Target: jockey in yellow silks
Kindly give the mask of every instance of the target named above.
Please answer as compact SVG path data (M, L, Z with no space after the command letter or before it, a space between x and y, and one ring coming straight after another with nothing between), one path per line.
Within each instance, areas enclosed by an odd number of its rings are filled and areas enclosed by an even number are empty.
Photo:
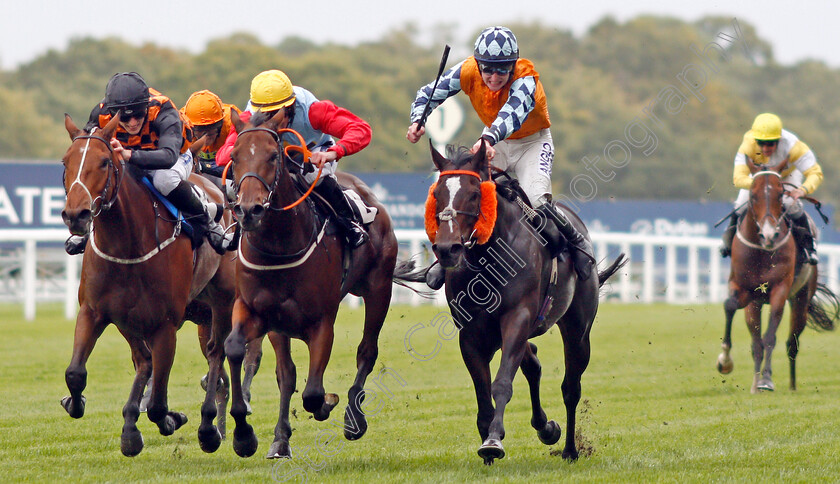
M781 172L783 183L793 186L783 197L783 203L787 217L799 228L803 236L799 241L810 264L818 264L818 258L808 218L799 199L814 192L823 181L823 172L814 154L809 147L794 134L782 128L782 121L776 114L764 113L756 117L751 129L744 136L734 161L733 184L741 189L734 204L735 210L730 219L730 224L724 232L721 252L724 257L730 255L732 240L735 234L738 217L746 211L752 179L749 162L761 168L775 168L785 165Z

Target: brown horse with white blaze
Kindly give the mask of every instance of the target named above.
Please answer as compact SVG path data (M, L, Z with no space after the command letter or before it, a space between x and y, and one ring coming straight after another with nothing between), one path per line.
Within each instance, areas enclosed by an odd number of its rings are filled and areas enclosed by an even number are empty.
M147 414L163 435L170 435L187 421L187 415L168 409L167 386L176 346L176 332L184 321L189 308L196 324L212 325L209 344L203 349L208 360L210 375L199 432L204 450L213 451L221 443L221 434L215 426L217 383L222 372L223 342L230 329L235 277L232 255L220 256L206 243L193 252L189 238L181 230L181 223L161 212L161 205L139 179L143 174L114 153L110 143L119 122L119 114L103 128L88 133L79 129L66 114L65 126L73 142L64 156L64 186L68 197L61 215L73 235L91 234L83 259L79 291L80 308L77 316L72 359L65 375L70 395L60 402L72 418L81 418L85 412L86 363L98 338L112 322L129 343L136 373L127 402L123 409L124 423L121 439L121 452L128 457L139 454L143 447L143 438L136 425L140 412L140 402L147 381L151 377L152 385ZM191 181L202 188L215 202L222 202L222 194L203 178L193 175ZM224 222L231 223L231 213L225 213Z
M786 301L790 304L790 330L786 345L790 369L790 389L796 390L796 360L800 346L800 336L808 323L817 330L832 330L840 309L840 300L827 286L818 283L818 266L797 261L797 249L792 224L785 218L783 200L785 191L780 172L785 165L761 171L752 164L753 177L747 211L738 225L731 252L732 260L729 281L729 295L724 303L725 317L725 332L722 341L722 353L718 356L717 368L720 373L729 374L734 367L730 354L732 321L736 310L746 308L745 319L752 338L751 352L754 360L754 376L750 392L773 391L771 355L776 344L776 333L783 315ZM765 334L761 335L761 323L762 307L765 303L770 305L770 314ZM821 298L832 307L828 311L822 304Z
M399 279L403 271L396 263L398 246L389 215L367 186L355 177L344 173L337 174L340 184L355 190L368 205L379 209L376 217L368 226L369 242L349 252L343 246L343 237L329 232L330 221L318 216L312 203L293 181L294 173L303 167L293 162L282 145L279 125L281 113L268 121L256 115L247 126L233 115L238 135L232 154L238 196L234 211L242 228L237 265L237 288L232 331L225 344L231 370L233 400L230 412L236 423L233 445L237 454L246 457L253 455L259 445L253 429L247 422L246 409L240 389L240 375L246 344L271 331L278 333L283 343L277 350L277 379L280 390L280 413L267 458L291 457L291 427L289 420L290 400L296 388L296 368L290 354L290 338L300 339L308 345L310 365L302 395L303 407L319 421L326 419L339 400L337 394L324 392L323 378L333 344L333 328L341 300L348 293L363 297L365 314L363 337L358 347L356 377L348 392L344 434L348 440L357 440L367 431L367 422L362 407L365 393L363 388L378 356L378 338L390 304L393 279Z

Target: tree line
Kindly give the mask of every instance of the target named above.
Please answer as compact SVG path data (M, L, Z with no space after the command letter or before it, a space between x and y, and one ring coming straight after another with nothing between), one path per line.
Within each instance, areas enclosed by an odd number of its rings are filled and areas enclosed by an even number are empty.
M710 16L691 23L669 17L641 16L622 23L606 16L582 35L540 23L508 24L518 37L522 56L534 60L547 94L556 150L554 169L555 193L575 192L581 202L591 197L653 198L729 200L736 194L731 182L733 158L742 137L758 112L773 111L814 150L826 174L826 183L817 195L827 201L835 201L832 191L840 163L840 146L833 142L840 110L836 95L840 72L818 61L803 61L791 66L776 62L770 43L758 37L753 26L743 19ZM425 141L413 146L404 139L410 105L418 88L434 79L444 41L451 36L446 26L439 27L440 46L420 46L417 29L409 24L388 32L376 41L351 46L329 43L319 44L297 37L287 37L276 45L266 45L254 36L243 32L211 41L198 55L149 43L137 47L118 38L76 38L62 51L53 50L14 70L0 73L0 158L59 159L70 142L63 128L63 113L67 112L78 122L84 122L93 105L103 97L106 81L116 72L137 70L152 86L172 98L179 108L195 90L211 89L225 101L245 108L251 78L264 69L281 68L297 84L356 113L373 125L373 143L361 153L341 161L341 167L347 171L429 172L432 166ZM459 97L467 118L454 143L472 145L483 127L463 96ZM454 52L471 53L473 41L453 46ZM450 56L449 67L462 59Z

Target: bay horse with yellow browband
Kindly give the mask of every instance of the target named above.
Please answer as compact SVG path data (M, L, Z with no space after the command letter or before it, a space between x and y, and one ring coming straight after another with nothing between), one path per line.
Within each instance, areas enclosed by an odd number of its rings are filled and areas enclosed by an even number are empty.
M76 126L69 115L65 115L65 126L73 142L64 156L64 185L67 197L62 216L72 235L91 235L83 259L79 291L79 311L77 316L72 359L65 375L70 394L60 402L71 417L80 419L85 411L86 363L98 338L109 324L113 323L129 344L136 373L127 402L123 409L124 424L121 439L121 452L128 457L139 454L145 445L137 424L143 391L150 376L152 383L147 415L163 435L170 435L188 420L185 414L168 410L167 385L175 351L176 332L187 317L211 329L202 331L202 340L210 340L202 349L208 361L209 373L207 392L202 408L202 421L198 433L204 451L214 451L221 443L221 432L213 423L218 411L215 400L222 391L216 387L223 372L224 340L230 329L235 277L232 255L220 256L206 243L193 252L189 238L181 230L181 223L164 213L162 206L140 180L142 173L115 154L110 144L119 122L119 114L102 129L88 133ZM222 193L208 181L193 174L190 181L199 186L217 203L222 201ZM223 220L230 225L232 216L227 211ZM226 401L220 404L223 413Z
M232 391L231 414L236 423L233 446L238 456L247 457L256 453L258 441L246 418L247 414L240 387L241 366L247 344L269 331L279 333L282 343L277 349L277 379L280 390L280 413L267 458L291 457L289 412L291 397L296 388L296 368L290 354L290 337L304 341L309 349L309 371L302 394L303 408L320 421L327 419L339 400L337 394L324 392L323 378L332 348L336 315L342 298L348 293L363 297L365 314L363 337L358 347L356 377L348 392L344 433L348 440L360 439L368 428L362 406L365 396L364 385L378 357L378 338L390 304L393 280L400 281L411 268L407 263L396 266L398 245L389 216L368 187L357 178L345 173L337 174L340 184L356 191L367 204L379 210L368 229L370 241L349 253L343 246L343 238L329 231L330 222L316 214L313 203L293 181L294 173L303 168L288 156L281 143L281 135L291 130L278 129L283 110L267 121L258 113L246 126L234 113L233 120L239 134L232 153L235 185L238 193L234 211L242 229L237 266L237 289L233 312L232 331L224 344L231 370Z
M728 299L724 302L725 318L725 332L722 341L722 353L718 356L717 368L720 373L727 374L734 368L730 354L732 321L736 310L746 308L745 319L752 338L751 352L754 360L754 375L751 392L756 393L762 390L773 391L771 355L776 343L776 332L781 322L786 300L790 305L790 330L786 345L790 369L790 389L796 390L796 360L800 345L800 336L808 323L816 330L834 330L834 322L840 317L840 300L828 287L818 282L818 266L797 261L797 249L792 224L785 218L783 203L785 192L781 174L784 165L762 171L754 165L749 166L753 176L747 211L737 227L737 232L732 244ZM761 336L761 314L763 304L770 304L770 313L766 332ZM829 308L822 306L823 301Z
M561 436L560 426L547 417L541 405L539 390L541 371L536 345L528 341L557 325L563 338L566 368L562 388L566 412L566 438L562 456L570 461L578 458L575 442L575 413L581 394L581 377L590 360L590 333L598 307L599 288L627 262L623 253L605 270L583 281L578 279L567 254L560 260L553 258L524 215L522 207L496 194L483 144L473 156L462 150L459 156L447 159L431 147L432 159L440 175L427 200L427 230L435 255L446 270L445 293L458 328L461 353L474 384L478 407L477 424L482 443L477 453L488 465L505 456L502 441L505 435L503 420L505 408L513 394L512 380L520 368L530 387L532 411L531 424L544 444L555 444ZM557 204L579 231L589 237L583 223L564 206ZM499 368L492 384L489 363L498 349L502 351Z

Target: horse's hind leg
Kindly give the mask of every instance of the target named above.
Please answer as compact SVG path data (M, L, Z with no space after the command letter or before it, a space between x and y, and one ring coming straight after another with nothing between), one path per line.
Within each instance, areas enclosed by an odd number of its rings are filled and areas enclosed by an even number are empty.
M162 435L170 435L187 422L186 414L175 412L170 412L168 408L167 397L168 379L174 359L176 340L176 325L164 323L154 334L151 339L152 359L152 391L151 402L147 411L148 418L157 425Z
M205 399L201 408L201 422L198 429L198 438L202 450L209 453L217 450L226 434L226 409L229 392L228 379L223 367L225 339L230 332L231 306L212 307L212 325L209 332L209 339L207 335L208 324L199 325L200 341L208 341L201 347L208 363L208 373L206 379L206 389ZM217 426L213 425L213 420L217 419Z
M78 312L75 329L73 352L70 363L65 372L65 379L70 395L63 398L60 402L62 406L72 418L80 418L84 415L86 398L81 394L86 386L87 373L86 363L97 341L107 325L103 320L94 320L93 310L84 303Z
M790 329L789 336L786 343L788 357L790 368L790 389L796 391L796 360L800 345L799 338L805 328L807 319L807 312L813 292L810 288L810 284L801 289L790 301L790 307L791 311L790 320Z
M332 393L326 394L323 385L323 376L330 357L334 336L333 326L335 318L335 311L331 314L325 314L322 320L315 323L315 329L306 342L309 349L310 359L309 371L305 387L302 393L303 406L306 411L310 412L317 421L327 420L331 411L338 403L338 396Z
M549 421L540 403L540 391L541 365L537 357L537 348L535 344L528 342L521 366L521 370L529 384L532 409L531 425L538 433L540 441L547 445L553 445L558 441L561 435L561 427L553 420Z
M242 383L242 389L243 395L247 408L247 412L250 416L252 410L250 402L251 398L251 384L259 369L263 354L262 345L264 337L260 337L246 344L246 351L244 363L244 375Z
M152 371L152 355L145 341L120 331L128 342L131 349L136 375L131 387L128 399L123 409L124 424L121 435L121 451L125 456L132 457L138 455L144 447L143 437L136 424L140 414L140 402L142 398L144 389Z
M345 422L344 435L347 440L357 440L364 435L368 427L365 415L361 407L365 397L364 387L367 377L372 371L378 356L378 339L390 304L392 283L389 278L386 284L381 284L379 288L374 286L365 298L365 320L362 340L357 348L357 373L353 384L348 392L348 403L345 413Z
M592 318L586 319L584 315L574 310L573 306L558 324L564 341L564 352L566 367L564 378L561 387L567 417L565 443L562 457L567 460L576 460L579 456L575 441L576 431L576 409L581 397L581 378L590 361L590 350L589 329L591 325Z
M268 458L292 458L289 442L292 433L292 429L289 420L290 401L296 386L296 368L292 360L290 350L290 338L276 333L269 333L269 339L274 347L276 359L276 380L281 393L278 421L275 427L274 440L266 456Z

